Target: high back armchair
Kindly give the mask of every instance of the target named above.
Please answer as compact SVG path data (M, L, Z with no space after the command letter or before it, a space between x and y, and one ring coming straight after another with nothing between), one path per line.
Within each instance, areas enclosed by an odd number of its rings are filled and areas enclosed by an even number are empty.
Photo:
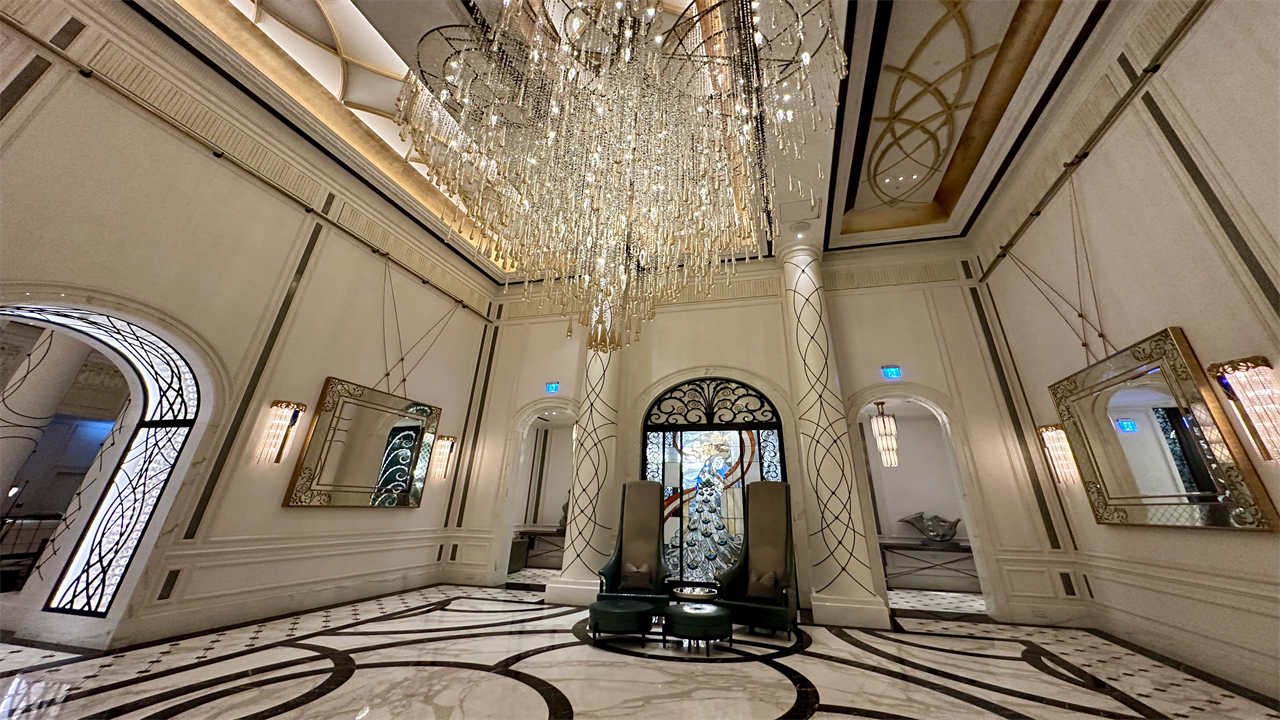
M662 484L649 481L634 481L623 484L617 539L613 554L599 571L600 587L597 600L632 599L650 602L658 610L670 601L663 586L668 573L663 562L661 529L662 517Z
M729 609L734 624L792 632L798 613L798 600L794 583L794 559L789 484L781 482L759 481L747 485L744 502L745 538L743 551L737 561L716 577L720 584L720 599L715 602Z

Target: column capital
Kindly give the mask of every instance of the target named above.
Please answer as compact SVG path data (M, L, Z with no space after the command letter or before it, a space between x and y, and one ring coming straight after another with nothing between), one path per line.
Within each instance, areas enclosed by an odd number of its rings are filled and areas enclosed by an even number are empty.
M801 243L796 243L785 246L779 249L777 255L782 264L797 257L802 257L814 259L819 259L822 253L820 249Z

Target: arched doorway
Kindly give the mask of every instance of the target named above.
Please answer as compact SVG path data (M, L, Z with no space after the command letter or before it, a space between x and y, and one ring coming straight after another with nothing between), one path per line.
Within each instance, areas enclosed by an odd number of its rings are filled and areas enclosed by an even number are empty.
M713 582L716 574L733 563L742 551L743 493L747 484L760 481L786 481L780 415L768 397L747 384L726 378L708 377L683 382L664 391L649 406L644 415L643 478L664 485L663 535L664 559L673 580L693 584Z
M512 441L515 454L508 478L507 521L511 528L511 548L507 563L506 587L511 589L542 590L549 581L560 575L566 531L569 496L573 481L573 453L576 415L574 403L560 399L547 399L528 406L521 414Z
M195 375L187 360L168 342L138 325L94 311L39 305L0 306L0 316L66 331L107 350L120 367L135 375L137 390L111 432L122 442L105 446L81 485L100 484L97 502L84 518L65 518L51 538L36 566L58 576L42 609L48 611L102 618L110 611L179 458L193 430L200 407L200 392ZM70 553L60 552L72 537L77 538ZM52 566L65 558L60 568Z
M867 478L890 607L894 615L905 616L918 612L975 615L985 614L984 579L971 542L970 514L963 488L963 479L947 415L933 403L906 394L879 395L859 408L851 408L865 463L862 469Z

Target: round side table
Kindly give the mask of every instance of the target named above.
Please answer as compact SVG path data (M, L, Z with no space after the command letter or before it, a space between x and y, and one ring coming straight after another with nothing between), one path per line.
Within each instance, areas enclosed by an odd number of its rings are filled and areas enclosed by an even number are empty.
M650 603L636 600L603 600L592 604L589 608L589 628L592 633L593 639L600 634L617 634L640 635L642 644L652 627L653 607Z
M711 642L727 639L732 647L732 625L729 611L724 608L709 604L699 603L682 603L669 606L664 609L663 636L663 644L665 648L668 635L685 640L706 641L706 653L709 658Z

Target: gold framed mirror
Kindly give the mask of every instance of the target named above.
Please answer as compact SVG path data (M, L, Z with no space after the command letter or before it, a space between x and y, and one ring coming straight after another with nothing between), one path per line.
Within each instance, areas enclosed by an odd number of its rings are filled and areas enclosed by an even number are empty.
M1050 386L1050 391L1096 521L1103 524L1203 527L1266 531L1277 531L1277 513L1180 327L1170 327Z
M435 441L441 410L437 407L330 377L325 381L313 420L283 503L284 507L307 506L345 507L419 507Z

